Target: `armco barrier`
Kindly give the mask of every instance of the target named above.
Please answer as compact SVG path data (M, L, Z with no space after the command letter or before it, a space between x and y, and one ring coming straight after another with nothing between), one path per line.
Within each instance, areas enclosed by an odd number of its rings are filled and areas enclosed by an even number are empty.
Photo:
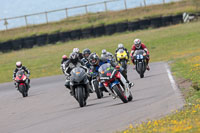
M106 25L102 25L94 27L91 27L83 29L78 29L70 31L61 32L50 34L46 34L35 36L18 39L0 43L0 51L2 52L6 52L12 50L18 50L22 48L31 48L35 45L39 46L49 44L53 44L59 41L66 41L79 39L83 38L96 37L104 35L109 35L113 34L117 32L123 32L129 30L129 31L133 31L141 29L145 29L151 27L155 28L168 25L181 23L183 22L182 18L182 14L177 14L179 15L167 16L162 16L151 18L146 18L141 20L131 21L127 21L114 24Z

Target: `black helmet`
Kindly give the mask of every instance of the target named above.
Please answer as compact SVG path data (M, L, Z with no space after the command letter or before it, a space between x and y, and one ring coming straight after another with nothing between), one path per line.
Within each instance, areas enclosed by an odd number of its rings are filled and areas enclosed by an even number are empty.
M98 65L99 61L99 58L97 54L95 53L91 53L89 57L88 56L89 62L91 65Z
M73 62L71 63L76 63L78 60L78 54L76 52L72 52L70 55L70 60Z
M87 59L91 53L90 49L87 48L82 51L83 57Z

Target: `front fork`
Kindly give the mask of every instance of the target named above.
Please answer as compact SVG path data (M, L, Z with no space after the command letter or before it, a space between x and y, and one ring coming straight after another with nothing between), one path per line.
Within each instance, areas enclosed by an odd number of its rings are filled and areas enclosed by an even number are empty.
M118 85L122 88L120 89L124 89L121 91L124 91L124 95L127 97L129 97L130 93L129 83L128 85L127 81L121 73L120 74L120 79L119 79L123 85L124 86L123 88L121 84Z

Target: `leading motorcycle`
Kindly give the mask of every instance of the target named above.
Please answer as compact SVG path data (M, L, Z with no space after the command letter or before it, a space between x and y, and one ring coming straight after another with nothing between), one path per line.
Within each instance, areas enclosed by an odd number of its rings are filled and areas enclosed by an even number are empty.
M76 67L71 71L70 75L71 73L70 80L70 89L71 89L73 94L75 98L79 103L80 107L86 106L86 101L89 95L89 93L87 89L87 85L89 82L88 80L86 71L82 68L80 67Z
M23 70L19 70L16 74L16 76L14 80L15 80L16 84L17 87L19 91L22 95L23 97L27 97L28 95L29 85L26 84L26 80L28 80L28 78L25 74Z

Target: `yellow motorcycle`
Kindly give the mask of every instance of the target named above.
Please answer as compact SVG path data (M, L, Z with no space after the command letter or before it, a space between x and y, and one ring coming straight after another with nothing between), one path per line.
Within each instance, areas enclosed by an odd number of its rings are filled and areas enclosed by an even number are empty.
M122 49L119 49L116 54L117 56L116 55L117 59L116 59L120 66L122 66L127 72L127 66L128 60L129 62L128 56L126 51Z

